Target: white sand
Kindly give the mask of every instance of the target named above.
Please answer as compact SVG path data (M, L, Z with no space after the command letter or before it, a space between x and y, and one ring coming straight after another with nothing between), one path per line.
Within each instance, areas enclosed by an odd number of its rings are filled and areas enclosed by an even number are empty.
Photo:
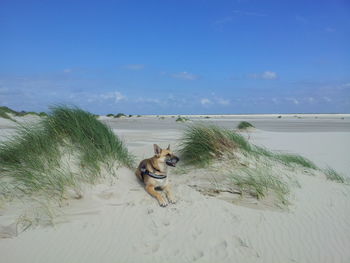
M230 203L214 197L205 196L187 185L196 183L193 175L195 171L185 174L170 174L179 203L163 208L159 207L155 200L146 193L131 171L123 168L119 172L119 177L114 185L102 184L93 187L86 192L83 200L73 200L66 206L61 209L62 215L56 218L54 226L41 226L26 231L16 236L15 226L10 224L16 215L16 209L12 207L0 208L0 232L14 237L0 239L0 262L169 262L350 262L350 186L328 181L319 176L309 176L305 174L295 174L302 188L292 188L289 210L254 209ZM306 156L322 168L327 164L350 178L349 154L350 132L272 132L258 130L249 134L249 138L253 142L271 149L292 152ZM132 127L115 130L126 142L130 150L140 159L152 155L152 143L158 143L164 147L169 143L174 145L181 134L181 127L166 126L157 120L162 128L158 131L156 125L146 129L142 129L143 120L134 120L141 126L137 129ZM270 121L278 121L274 118Z

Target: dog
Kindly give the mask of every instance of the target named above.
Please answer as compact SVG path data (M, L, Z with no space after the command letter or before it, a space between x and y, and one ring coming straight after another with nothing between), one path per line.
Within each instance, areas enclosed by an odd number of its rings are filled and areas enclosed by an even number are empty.
M155 155L152 157L141 161L135 173L138 178L145 184L145 189L151 196L155 197L158 201L160 206L164 207L168 205L168 202L173 203L177 203L174 197L168 180L167 173L167 166L175 167L180 158L174 155L170 149L170 144L167 149L162 149L156 144L154 144L154 151ZM167 199L164 198L162 194L156 190L161 190L166 194Z

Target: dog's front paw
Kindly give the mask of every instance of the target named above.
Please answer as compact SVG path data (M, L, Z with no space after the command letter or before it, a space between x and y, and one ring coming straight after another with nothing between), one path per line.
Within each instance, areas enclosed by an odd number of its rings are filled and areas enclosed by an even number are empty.
M161 207L166 207L168 204L168 202L163 198L158 200Z
M170 199L169 197L169 202L172 204L174 204L178 201L173 197L171 197Z

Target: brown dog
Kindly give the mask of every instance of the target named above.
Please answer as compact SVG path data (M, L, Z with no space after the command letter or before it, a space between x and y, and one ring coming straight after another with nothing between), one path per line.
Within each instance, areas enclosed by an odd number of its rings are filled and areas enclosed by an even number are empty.
M144 182L146 191L151 195L157 199L160 205L164 207L168 205L167 200L156 189L163 190L167 198L170 203L175 203L176 201L173 195L168 181L167 172L167 166L175 167L177 162L180 161L178 157L174 155L170 149L170 144L167 149L161 149L158 145L154 144L154 149L155 155L151 158L141 161L135 173L140 180Z

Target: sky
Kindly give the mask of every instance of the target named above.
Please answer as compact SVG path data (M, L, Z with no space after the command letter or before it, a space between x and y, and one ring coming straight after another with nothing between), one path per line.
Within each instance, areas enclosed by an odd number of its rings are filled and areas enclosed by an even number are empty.
M0 0L0 105L27 111L47 111L50 106L58 104L74 105L97 114L117 113L136 114L233 114L256 113L350 113L350 0L233 0L229 1L213 0L169 0L69 1Z

